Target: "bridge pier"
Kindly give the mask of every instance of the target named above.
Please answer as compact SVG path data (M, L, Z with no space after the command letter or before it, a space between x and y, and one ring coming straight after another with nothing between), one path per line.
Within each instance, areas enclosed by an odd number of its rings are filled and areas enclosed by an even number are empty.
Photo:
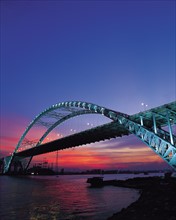
M7 166L5 158L2 158L0 161L0 174L3 175L3 174L6 175L22 175L26 174L26 170L24 169L23 164L21 160L15 159L12 160L8 170L7 172L3 172L6 170L6 166Z

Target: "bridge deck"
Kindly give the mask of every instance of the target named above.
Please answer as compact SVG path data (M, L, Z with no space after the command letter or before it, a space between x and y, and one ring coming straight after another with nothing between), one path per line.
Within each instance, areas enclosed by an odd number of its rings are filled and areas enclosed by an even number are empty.
M176 124L176 102L172 102L168 104L167 104L154 108L151 109L146 111L140 112L136 114L132 115L129 117L131 120L136 122L140 124L140 117L143 117L145 123L144 124L145 127L151 128L153 125L153 114L155 114L155 118L157 123L157 126L162 127L166 126L168 125L167 112L168 109L170 113L169 117L172 123Z
M129 131L125 130L124 126L123 126L116 122L112 122L107 124L106 124L75 134L62 138L58 139L54 141L39 145L40 146L36 147L16 153L16 156L28 157L55 151L78 146L96 142L106 140L113 138L120 137L124 135L129 135ZM155 116L157 123L158 126L163 127L167 125L168 123L167 113L166 109L170 110L170 114L169 119L170 117L171 123L176 123L176 102L174 102L164 105L142 112L129 116L129 119L139 124L141 123L140 118L143 117L144 121L144 126L150 129L153 127L153 113L155 113Z
M96 142L118 137L129 134L129 132L122 127L124 126L122 126L116 122L113 122L94 128L75 134L62 138L58 139L54 141L39 145L40 146L36 147L20 152L16 153L16 156L25 157L33 156L46 153L73 147Z

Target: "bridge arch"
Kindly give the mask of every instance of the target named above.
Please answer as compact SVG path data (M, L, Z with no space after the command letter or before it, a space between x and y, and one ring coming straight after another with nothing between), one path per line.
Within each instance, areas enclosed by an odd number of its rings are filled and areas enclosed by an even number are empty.
M109 109L98 105L86 102L78 101L68 101L66 102L61 102L57 104L51 106L43 111L33 119L24 132L21 137L13 153L10 157L6 158L5 168L4 173L8 172L11 164L22 142L30 130L38 123L43 125L47 127L47 129L40 138L36 145L37 146L41 145L42 142L49 133L57 126L67 120L71 118L79 115L88 114L101 114L110 119L118 123L123 126L126 130L135 135L151 148L154 151L175 169L176 167L176 147L174 146L173 135L170 141L165 139L164 136L169 136L169 132L161 132L155 125L153 130L145 126L142 120L140 124L139 122L134 120L129 115ZM46 117L56 118L56 120L51 123L46 122L41 120ZM60 112L56 112L57 109Z
M15 149L14 153L16 153L17 149L19 148L22 141L30 130L42 117L47 115L47 114L52 112L57 109L67 110L71 112L65 116L65 115L53 115L57 117L58 116L58 120L50 126L46 132L43 135L40 140L38 144L39 144L42 142L49 132L50 132L57 126L63 122L71 118L79 115L88 114L101 114L108 118L113 119L111 120L117 119L117 115L122 115L120 116L128 117L128 115L123 113L114 111L97 105L95 104L84 102L78 101L75 101L71 102L61 102L57 104L51 106L43 111L38 115L35 117L33 121L29 124L24 132L21 137ZM41 120L40 123L42 123Z
M68 101L64 102L61 102L51 106L40 113L32 120L25 130L20 139L14 151L10 157L6 158L7 159L5 169L6 173L9 169L13 159L22 142L25 138L28 133L33 127L35 125L38 123L48 126L50 126L48 128L40 138L36 145L37 146L39 146L42 142L52 130L60 124L69 119L75 117L79 115L88 114L100 114L112 120L117 116L115 115L120 115L126 117L128 117L128 115L120 112L114 111L104 107L91 103L79 101ZM47 116L56 118L56 121L50 124L41 120L42 118ZM61 110L62 113L54 112L56 110ZM28 166L30 162L29 162L27 166Z

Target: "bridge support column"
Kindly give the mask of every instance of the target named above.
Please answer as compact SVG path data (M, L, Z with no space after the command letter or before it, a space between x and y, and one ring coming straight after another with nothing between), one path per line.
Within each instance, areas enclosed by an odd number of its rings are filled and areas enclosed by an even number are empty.
M174 145L173 137L172 128L170 121L169 113L170 114L167 110L167 115L166 113L167 117L168 125L170 137L171 144Z
M153 121L154 129L154 133L157 134L157 130L156 121L155 114L153 112Z
M28 162L27 163L27 164L24 168L24 172L27 172L27 170L33 157L34 156L31 156Z
M141 126L145 125L143 123L143 118L144 117L140 116L140 117Z

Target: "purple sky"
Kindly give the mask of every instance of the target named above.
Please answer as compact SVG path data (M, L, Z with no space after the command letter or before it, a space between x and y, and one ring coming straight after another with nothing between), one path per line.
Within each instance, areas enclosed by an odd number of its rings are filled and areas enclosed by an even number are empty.
M25 127L38 114L51 105L63 101L78 100L90 102L112 109L129 114L133 114L142 110L141 102L145 103L151 108L176 100L175 47L175 1L170 0L142 1L46 1L8 1L1 0L1 122L1 136L12 137L6 125L6 121L13 120L19 121L20 127ZM22 124L23 120L27 120L25 126Z

